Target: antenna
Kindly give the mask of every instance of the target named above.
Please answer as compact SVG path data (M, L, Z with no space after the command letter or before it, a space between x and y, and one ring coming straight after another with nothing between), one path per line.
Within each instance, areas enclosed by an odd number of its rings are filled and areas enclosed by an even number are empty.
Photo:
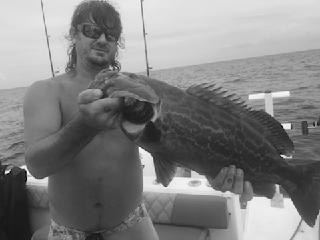
M149 67L147 52L147 47L146 36L147 34L145 30L144 18L143 9L143 0L140 0L141 6L141 14L142 18L143 32L144 41L145 51L146 68L147 75L149 78L149 69L152 69L152 67Z
M54 77L55 76L52 62L50 47L48 34L47 31L46 23L45 18L43 5L43 1L41 0L41 4L43 19L45 30L46 39L47 43L48 50L50 63L51 67L52 76Z

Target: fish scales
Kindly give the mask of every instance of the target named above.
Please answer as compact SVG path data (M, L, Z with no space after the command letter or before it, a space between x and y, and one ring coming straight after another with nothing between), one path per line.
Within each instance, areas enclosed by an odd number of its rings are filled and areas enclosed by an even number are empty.
M206 129L211 129L214 125L216 129L220 129L219 133L224 132L216 136L216 132L207 132L214 138L219 140L215 143L213 142L209 143L210 157L219 154L218 157L214 157L202 159L202 153L201 148L195 150L193 146L193 151L197 152L198 159L196 160L200 163L218 165L209 160L214 159L221 164L220 168L227 165L232 164L238 165L240 167L246 168L254 175L247 177L250 180L260 173L256 171L262 168L263 164L257 164L257 160L263 162L263 158L259 157L256 150L266 147L272 152L276 154L273 148L265 142L266 146L263 143L264 139L259 137L258 135L249 128L245 131L245 123L237 116L230 114L223 109L215 108L210 108L199 99L193 96L187 95L180 96L182 91L176 88L174 92L170 87L170 91L162 90L166 94L159 97L162 99L166 99L167 101L163 107L165 110L164 118L172 111L178 112L177 111L180 105L189 106L192 112L198 114L189 115L189 124L185 124L185 130L179 129L181 132L170 135L170 138L176 138L187 133L191 122L197 122L199 128ZM239 155L239 152L232 151L232 148L228 148L226 147L232 145L232 142L235 137L240 138L237 145L241 150L240 158L235 156ZM250 146L254 146L253 151L242 143L246 139L244 132L252 137L253 139ZM175 152L178 146L170 144L167 151ZM176 125L172 121L176 120L179 124L179 118L174 118L170 123L174 129ZM237 135L233 130L238 129L241 134ZM187 139L194 139L194 136L190 134ZM188 168L188 161L184 158L183 160ZM186 139L177 139L176 142L181 141L182 143ZM233 158L230 158L229 152L233 152ZM219 161L219 156L221 159L221 155L224 156L223 161ZM249 161L255 164L245 164ZM181 116L186 113L180 112ZM264 174L270 171L265 170ZM278 153L277 156L279 158Z
M130 110L130 121L123 116L121 123L121 129L130 139L150 153L153 157L157 180L166 187L174 176L177 166L184 166L212 178L224 167L234 164L238 168L242 168L244 172L244 178L251 182L255 193L270 197L274 192L274 184L279 184L287 191L299 213L309 226L313 226L319 212L320 204L320 162L309 162L302 165L288 164L279 154L291 154L293 150L293 144L280 123L267 113L249 108L237 97L212 84L202 84L193 86L185 90L180 89L163 82L143 76L129 73L120 73L109 76L107 72L103 72L97 76L92 85L102 89L105 97L115 97L130 98L136 101L135 108ZM151 108L153 112L145 122L137 123L132 121L144 119ZM126 106L121 110L124 116L128 116L125 111L131 106Z
M199 153L197 153L198 157L199 161L201 161L199 158L200 155L203 151L204 141L210 137L217 140L216 144L211 145L208 141L208 147L205 151L210 151L211 155L216 153L218 151L212 151L212 146L219 150L220 153L223 152L227 153L228 151L227 147L229 139L227 135L219 128L217 123L216 128L215 128L199 122L199 118L193 121L190 117L185 116L182 114L170 114L170 116L175 115L174 117L170 117L171 121L164 121L171 126L171 134L166 138L165 134L163 139L160 140L166 142L168 138L171 139L175 138L177 142L178 141L183 143L187 142L191 142L193 147L196 146L199 148ZM170 144L171 152L175 151L177 147L176 145ZM197 135L199 136L197 139ZM199 143L202 142L202 144Z

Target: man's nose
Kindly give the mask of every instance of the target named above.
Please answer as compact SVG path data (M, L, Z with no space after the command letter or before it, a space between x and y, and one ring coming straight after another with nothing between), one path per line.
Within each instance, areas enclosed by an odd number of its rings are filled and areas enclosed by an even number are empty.
M108 42L106 36L105 32L104 34L103 32L97 40L99 42Z

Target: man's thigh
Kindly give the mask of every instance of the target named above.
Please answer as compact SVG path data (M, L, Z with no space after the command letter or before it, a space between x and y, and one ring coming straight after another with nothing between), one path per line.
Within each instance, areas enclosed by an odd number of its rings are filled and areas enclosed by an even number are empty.
M159 240L158 234L157 233L150 218L151 217L144 217L141 221L132 226L132 227L125 230L124 231L115 233L108 237L107 238L106 240Z

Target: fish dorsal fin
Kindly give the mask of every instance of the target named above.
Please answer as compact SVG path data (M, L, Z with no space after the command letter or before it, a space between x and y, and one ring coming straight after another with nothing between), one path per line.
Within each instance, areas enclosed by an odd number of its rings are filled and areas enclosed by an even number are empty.
M242 111L243 112L249 111L251 109L238 97L236 97L236 94L228 94L228 91L222 89L222 87L218 87L214 84L210 83L201 83L203 84L198 84L190 86L186 91L187 93L196 97L202 100L209 102L209 103L231 112L235 112L239 115Z
M235 94L227 95L227 91L222 90L222 88L218 87L214 84L206 83L201 83L203 84L193 85L186 90L187 93L218 107L227 111L232 114L236 114L239 118L240 117L249 124L257 131L263 133L264 135L275 148L279 154L290 155L293 151L294 147L292 142L288 135L279 122L270 115L264 111L259 111L253 110L247 106L244 102L237 98Z
M283 128L281 124L274 118L266 112L262 110L256 111L257 110L252 110L247 113L249 117L259 122L264 128L266 138L271 142L271 144L275 147L279 154L283 154L284 155L292 153L294 149L294 146L292 141L285 130Z
M167 187L172 180L175 174L177 169L177 165L173 162L165 160L162 159L160 155L152 154L154 163L156 176L157 178L157 182L161 183L163 186Z

